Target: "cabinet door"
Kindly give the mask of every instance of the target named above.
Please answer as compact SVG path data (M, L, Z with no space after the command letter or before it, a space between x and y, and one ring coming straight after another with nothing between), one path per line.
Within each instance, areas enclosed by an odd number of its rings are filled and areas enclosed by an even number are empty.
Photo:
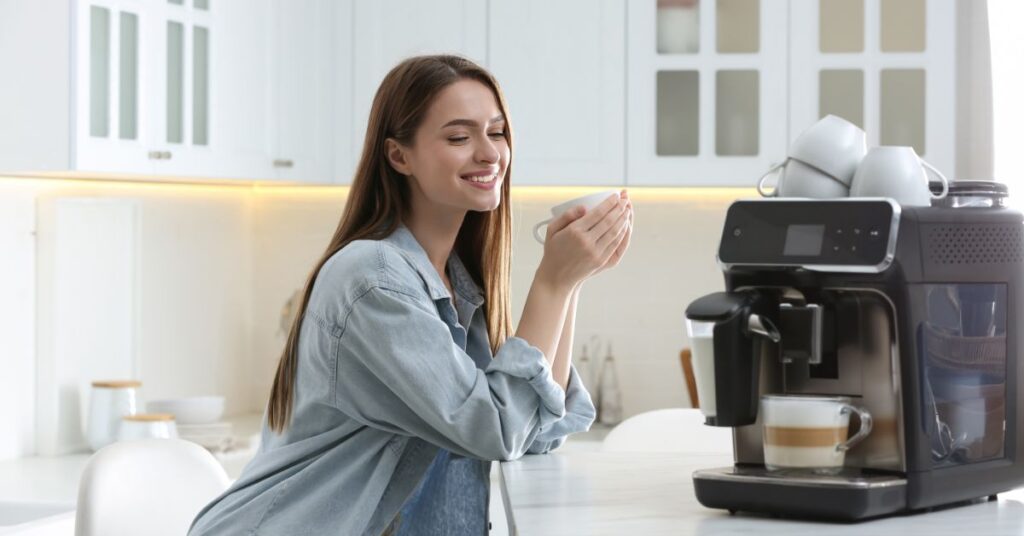
M369 111L375 93L384 76L400 61L410 56L434 53L452 53L465 56L484 66L486 57L487 4L478 0L435 0L428 2L420 0L354 0L353 81L354 104L352 128L353 154L359 155L363 144Z
M514 184L559 185L624 184L625 38L625 0L577 0L554 2L539 0L491 0L489 11L489 63L506 96L515 136Z
M152 36L155 31L155 23L144 2L128 0L90 0L72 4L76 40L73 44L74 56L72 60L78 67L73 81L75 105L72 112L74 128L73 160L69 166L72 170L105 173L149 174L152 170L153 158L146 133L152 127L144 110L147 102L152 99L152 88L145 75L153 61Z
M868 146L887 145L913 146L917 153L952 178L954 168L956 30L955 25L955 3L951 0L817 0L792 4L792 25L803 30L791 35L792 74L790 112L790 140L822 116L829 114L840 115L866 130Z
M205 173L218 177L229 177L264 180L277 178L272 163L273 157L274 131L272 127L271 90L271 34L273 10L271 0L214 0L211 10L217 39L211 44L211 76L210 99L211 157L204 161Z
M332 87L332 32L334 0L273 0L273 119L275 143L272 162L278 178L316 182L331 182L333 173L331 150L334 94Z
M216 0L159 0L151 6L156 21L155 42L157 68L152 72L155 100L147 103L153 126L151 147L161 155L154 164L154 172L161 175L202 176L207 174L207 164L213 160L210 118L210 47L214 37L210 8L216 6Z
M778 0L632 0L628 1L627 154L629 184L638 185L709 186L752 186L771 162L785 156L787 120L787 67L788 3Z

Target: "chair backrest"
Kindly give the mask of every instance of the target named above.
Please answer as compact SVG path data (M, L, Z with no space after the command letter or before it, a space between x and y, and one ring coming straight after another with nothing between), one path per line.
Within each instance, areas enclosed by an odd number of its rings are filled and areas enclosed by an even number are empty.
M690 348L684 348L680 354L680 358L686 384L692 408L700 408L699 399L697 390L695 377L692 364L692 353Z
M75 536L185 535L194 518L204 506L227 488L230 481L223 468L211 454L197 444L177 439L146 439L114 443L97 451L88 461L79 485Z
M602 450L608 452L668 452L714 454L731 454L733 445L732 428L705 426L705 419L698 409L688 408L673 408L656 410L639 414L625 420L610 431L603 441Z

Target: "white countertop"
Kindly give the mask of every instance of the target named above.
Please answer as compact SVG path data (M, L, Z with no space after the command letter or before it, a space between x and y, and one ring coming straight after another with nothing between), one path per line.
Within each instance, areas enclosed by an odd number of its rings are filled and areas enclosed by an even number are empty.
M712 534L717 535L792 534L925 535L1024 536L1024 488L998 495L999 501L959 506L923 514L890 517L853 524L783 520L747 514L729 515L726 511L704 508L695 498L691 475L697 469L732 465L732 456L661 453L609 453L597 451L557 451L546 455L526 456L517 461L501 463L501 486L511 533L526 536L577 534L584 535L647 535Z
M0 501L7 501L75 504L77 500L78 484L86 464L92 453L82 453L70 455L49 457L32 457L10 460L0 461ZM242 469L255 453L255 447L250 451L243 451L213 454L224 467L230 478L237 478ZM225 420L232 423L233 435L241 437L249 437L259 433L262 415L253 413L228 418Z

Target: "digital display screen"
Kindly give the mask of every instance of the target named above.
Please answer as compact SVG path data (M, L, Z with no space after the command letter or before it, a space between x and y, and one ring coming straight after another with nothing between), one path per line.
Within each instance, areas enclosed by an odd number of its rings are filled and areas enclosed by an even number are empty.
M822 245L825 229L825 225L789 225L787 228L783 254L785 256L820 256Z

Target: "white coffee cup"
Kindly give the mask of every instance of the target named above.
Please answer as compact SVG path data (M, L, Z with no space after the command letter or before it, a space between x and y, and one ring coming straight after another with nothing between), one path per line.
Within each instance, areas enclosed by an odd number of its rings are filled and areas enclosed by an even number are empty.
M794 197L824 199L848 196L849 192L848 186L823 171L794 158L789 158L784 162L772 167L759 181L757 187L760 194L765 197ZM764 182L767 177L778 171L778 179L774 190L769 193L764 190Z
M846 197L849 193L849 188L859 163L866 153L866 135L863 130L846 120L834 115L826 115L801 133L790 146L787 160L769 169L758 181L757 188L761 195L767 197L791 197L824 198ZM765 193L764 180L777 171L780 172L776 188L772 193Z
M948 181L942 173L919 157L912 147L900 146L882 146L871 149L859 165L850 189L850 197L879 197L892 198L903 206L930 206L932 200L946 197L948 190ZM926 169L935 174L942 184L942 192L937 195L931 194Z
M142 414L129 415L122 418L117 437L118 441L141 439L160 439L179 438L173 414L146 413Z
M850 185L860 162L867 153L866 134L863 130L847 120L834 115L826 115L801 133L791 144L788 152L789 156L824 172L847 186Z
M589 210L600 204L603 201L614 195L619 196L619 190L605 190L576 198L557 205L551 209L552 217L544 220L536 224L533 229L533 234L536 240L543 244L546 238L540 233L540 229L559 217L571 208L582 205Z
M872 417L867 410L852 405L850 397L837 396L782 395L766 395L761 398L761 417L765 466L769 471L791 470L808 471L820 474L838 474L844 465L846 451L862 441L872 431ZM860 426L856 434L847 438L850 413L857 413L860 419Z
M89 405L89 416L87 426L87 440L93 451L97 450L117 440L118 428L123 416L136 414L136 389L141 386L141 382L130 380L125 381L96 381L92 383Z

